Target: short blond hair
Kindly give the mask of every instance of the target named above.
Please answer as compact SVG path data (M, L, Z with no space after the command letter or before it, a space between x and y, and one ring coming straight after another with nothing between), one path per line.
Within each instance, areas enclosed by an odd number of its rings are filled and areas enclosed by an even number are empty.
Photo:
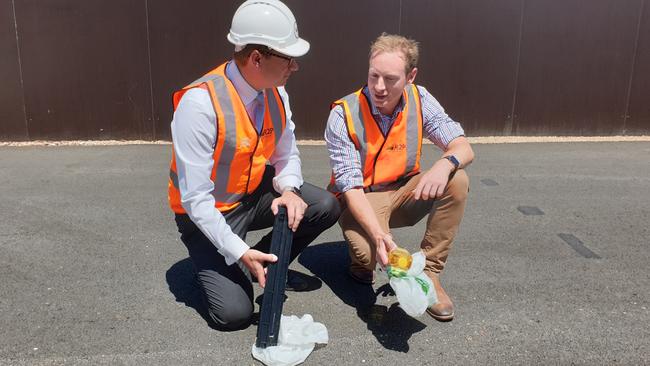
M401 52L406 63L405 72L407 74L413 70L417 65L419 54L418 42L399 35L394 35L383 32L378 38L373 41L370 48L369 59L373 58L377 53L386 52Z

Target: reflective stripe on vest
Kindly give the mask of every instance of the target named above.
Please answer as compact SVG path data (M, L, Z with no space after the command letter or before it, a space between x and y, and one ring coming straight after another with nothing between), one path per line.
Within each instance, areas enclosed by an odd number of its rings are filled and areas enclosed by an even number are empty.
M214 183L214 188L211 193L215 199L215 207L221 211L227 211L237 206L244 195L253 192L261 182L266 163L274 151L286 125L286 115L279 92L274 88L265 90L265 113L262 131L258 132L250 119L242 102L232 84L225 75L225 63L174 94L174 111L186 90L198 87L209 91L217 119L217 138L214 154L214 165L211 176ZM172 210L177 213L185 213L180 201L179 185L174 153L170 168L169 199Z
M349 137L359 152L364 181L364 188L370 190L390 184L419 172L422 141L422 111L419 94L416 86L411 84L406 86L403 94L404 104L402 111L398 113L385 137L378 124L372 115L369 102L361 90L346 96L336 102L331 106L341 105L344 112L344 117ZM333 174L328 189L337 193Z

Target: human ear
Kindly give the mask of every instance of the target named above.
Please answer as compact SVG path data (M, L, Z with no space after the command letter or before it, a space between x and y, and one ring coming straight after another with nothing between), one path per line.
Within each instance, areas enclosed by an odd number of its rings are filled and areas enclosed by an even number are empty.
M411 72L408 73L407 78L408 83L413 83L417 74L418 69L416 67L412 69Z

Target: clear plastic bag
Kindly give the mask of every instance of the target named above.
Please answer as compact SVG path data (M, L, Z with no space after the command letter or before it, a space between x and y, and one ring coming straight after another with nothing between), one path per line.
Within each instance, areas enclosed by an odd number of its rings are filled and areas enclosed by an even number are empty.
M290 366L297 365L305 361L314 349L316 343L320 343L324 344L328 343L328 333L326 327L322 323L314 322L311 314L306 314L300 318L294 315L290 316L281 316L278 340L278 345L269 347L263 349L257 347L253 343L252 350L253 357L268 366Z
M422 316L428 307L434 304L438 301L434 286L430 278L423 272L425 265L425 255L419 251L412 255L412 262L410 267L407 272L399 271L391 271L389 267L386 272L389 278L389 283L395 292L401 308L409 315L413 317Z

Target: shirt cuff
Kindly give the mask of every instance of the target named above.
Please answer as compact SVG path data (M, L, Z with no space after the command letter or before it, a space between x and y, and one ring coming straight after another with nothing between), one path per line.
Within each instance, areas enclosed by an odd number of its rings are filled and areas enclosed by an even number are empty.
M275 177L273 180L274 187L277 192L281 194L285 189L290 187L301 188L302 184L301 180L296 177L291 175L280 177Z
M227 265L231 265L240 259L243 254L250 248L239 236L231 232L230 234L224 237L224 243L228 243L222 248L222 254L224 258Z
M337 187L340 193L344 193L352 189L359 188L363 188L363 179L352 179L347 181L343 184L338 184L337 182Z

